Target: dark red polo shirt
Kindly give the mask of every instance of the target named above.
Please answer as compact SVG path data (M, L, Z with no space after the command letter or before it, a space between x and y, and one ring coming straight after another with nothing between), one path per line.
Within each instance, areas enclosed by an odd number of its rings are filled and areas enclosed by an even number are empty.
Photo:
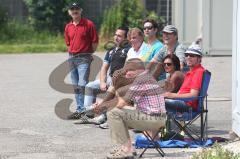
M199 90L200 91L202 83L202 79L203 75L205 69L200 65L195 66L192 70L191 70L187 72L185 76L184 81L178 93L181 94L188 93L192 90L191 89ZM195 109L196 111L198 102L197 100L193 100L195 101L190 101L185 103L190 106Z
M80 53L92 53L93 51L92 44L94 43L98 43L98 37L97 32L95 26L93 22L85 18L81 18L80 23L75 26L72 22L72 21L65 26L65 31L64 35L66 44L68 47L68 52L73 54Z

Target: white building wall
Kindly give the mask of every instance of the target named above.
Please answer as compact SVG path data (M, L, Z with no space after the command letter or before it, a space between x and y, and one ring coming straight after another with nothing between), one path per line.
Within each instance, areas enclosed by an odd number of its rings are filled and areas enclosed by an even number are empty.
M193 41L195 41L197 37L201 36L203 40L202 43L204 52L211 55L231 55L232 39L232 33L231 35L232 27L232 8L233 2L230 0L173 0L173 23L179 30L179 40L185 44L189 44Z
M232 117L232 127L234 132L240 137L240 2L237 0L232 0L234 1L233 6L233 27L232 36L233 34L232 42L233 40L232 49L232 112L233 110Z
M189 45L193 41L201 34L200 30L201 26L201 9L199 4L200 0L173 0L173 12L172 10L173 18L173 25L174 25L178 28L179 34L179 41L184 43L185 44Z

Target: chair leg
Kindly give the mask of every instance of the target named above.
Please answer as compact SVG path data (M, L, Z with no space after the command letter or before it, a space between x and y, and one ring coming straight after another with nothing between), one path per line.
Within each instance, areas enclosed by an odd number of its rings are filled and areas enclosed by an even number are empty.
M180 130L180 131L184 131L185 134L189 136L192 140L196 140L195 139L187 129L188 129L186 126L186 124L183 126L175 119L173 120L176 125L177 125Z
M157 137L158 133L162 131L160 128L159 130L155 135L154 137L151 137L151 135L148 135L150 134L146 131L143 132L144 136L146 137L149 142L147 146L142 152L139 156L139 158L141 158L150 145L151 143L153 146L163 158L165 154L164 152L161 148L158 142L156 142L153 140Z
M199 138L201 137L197 135L196 132L195 132L187 127L189 126L187 125L191 125L192 122L190 122L186 123L183 127L180 122L178 122L175 118L171 119L173 120L174 124L176 124L176 126L181 130L178 130L178 132L177 132L170 138L172 139L179 133L180 133L180 131L182 131L195 142L197 139L193 137L192 133L193 134L196 135L197 138Z
M148 148L144 148L144 150L142 152L139 156L140 159Z
M203 142L207 139L206 135L207 137L207 112L205 112L194 119L188 122L183 126L181 124L177 119L173 118L172 119L174 123L180 130L174 134L175 135L170 138L173 139L181 130L185 132L183 133L187 133L185 134L192 139L192 141L196 143L197 144L199 144L199 140L202 146L203 144ZM200 136L198 133L188 127L192 124L192 123L198 119L199 116L200 118Z
M149 138L152 143L152 145L153 143L156 150L157 150L162 157L164 157L164 155L165 155L158 142L156 142L153 140L157 137L158 133L156 134L155 135L153 138L146 132L145 132Z
M207 112L205 112L205 117L204 114L202 115L201 120L201 144L203 144L203 142L207 140Z

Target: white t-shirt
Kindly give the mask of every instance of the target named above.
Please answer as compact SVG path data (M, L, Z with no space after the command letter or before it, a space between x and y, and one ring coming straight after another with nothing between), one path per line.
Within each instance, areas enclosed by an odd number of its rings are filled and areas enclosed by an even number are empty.
M149 46L144 42L143 42L138 51L135 51L133 47L130 48L127 54L127 58L126 61L133 58L139 58L141 54L149 50Z

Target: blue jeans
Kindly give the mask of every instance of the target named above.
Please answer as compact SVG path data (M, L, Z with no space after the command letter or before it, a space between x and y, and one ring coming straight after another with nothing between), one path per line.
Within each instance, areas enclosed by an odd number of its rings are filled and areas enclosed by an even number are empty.
M86 108L90 106L94 103L96 102L96 100L97 94L101 92L100 87L100 80L97 80L90 82L86 85L85 90L84 106ZM109 75L107 78L107 86L110 86L111 82L111 78Z
M165 103L166 109L168 113L172 113L176 114L178 112L190 112L188 111L192 108L191 107L187 105L184 101L171 99L165 99Z
M79 112L84 111L84 97L85 85L88 83L90 71L90 66L93 58L92 58L91 54L86 54L88 55L77 56L69 55L69 59L68 59L71 72L71 77L72 83L74 86L74 90L77 107L76 111Z

